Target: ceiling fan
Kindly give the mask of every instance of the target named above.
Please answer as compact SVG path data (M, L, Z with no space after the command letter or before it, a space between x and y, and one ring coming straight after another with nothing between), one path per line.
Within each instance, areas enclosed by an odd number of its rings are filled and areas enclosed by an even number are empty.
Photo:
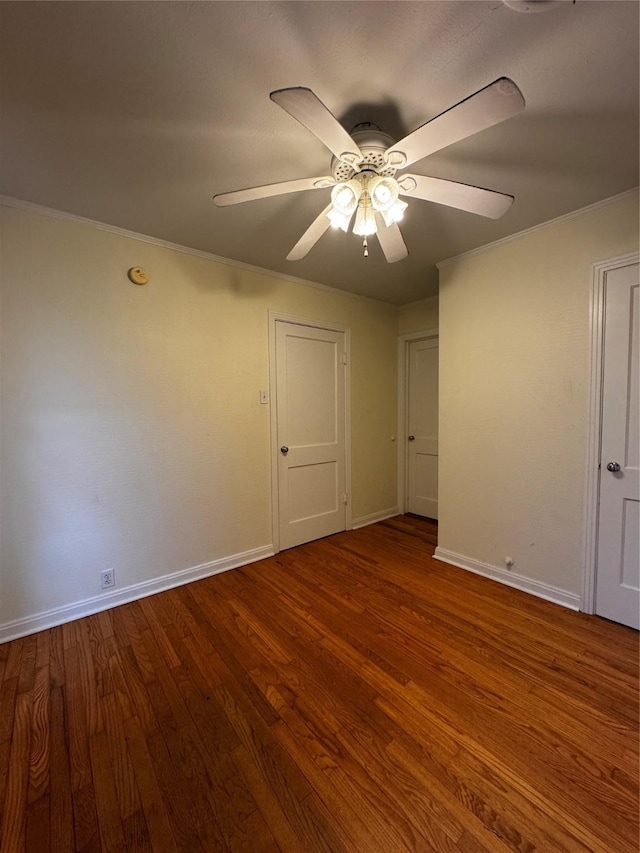
M397 142L374 125L359 125L349 134L313 92L305 87L285 88L271 93L270 98L320 139L333 154L329 175L288 181L214 195L214 203L220 207L288 193L331 188L331 201L311 224L287 256L287 260L299 260L305 257L330 226L347 231L354 215L353 233L363 238L363 255L368 256L367 237L376 234L387 262L393 263L407 256L408 252L398 225L407 206L400 196L431 201L491 218L500 218L513 203L513 196L452 181L403 172L411 164L447 146L516 115L524 109L525 102L521 92L511 79L502 77L424 124Z

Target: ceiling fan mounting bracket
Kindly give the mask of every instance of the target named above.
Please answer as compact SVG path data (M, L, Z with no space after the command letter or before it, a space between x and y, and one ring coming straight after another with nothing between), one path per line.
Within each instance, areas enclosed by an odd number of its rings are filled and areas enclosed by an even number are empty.
M362 152L362 160L356 167L346 162L341 158L333 157L331 164L331 172L337 182L345 182L349 180L360 171L367 170L386 177L393 177L398 167L386 161L385 152L394 142L393 138L378 129L375 125L368 123L361 123L352 131L351 136Z

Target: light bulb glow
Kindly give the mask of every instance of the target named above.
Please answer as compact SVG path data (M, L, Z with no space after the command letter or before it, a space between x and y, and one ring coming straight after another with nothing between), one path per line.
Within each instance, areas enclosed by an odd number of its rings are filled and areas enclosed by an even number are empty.
M382 213L389 210L397 202L399 191L398 183L392 177L376 176L370 181L367 189L371 198L371 203L376 210Z
M376 225L374 211L368 199L363 199L359 205L357 210L355 223L353 229L354 234L364 237L372 235L376 233Z
M337 184L333 189L331 195L331 200L335 210L344 215L351 215L356 209L362 193L362 185L356 180L352 179L345 183Z
M348 229L352 214L345 214L333 208L326 213L331 225L335 229L340 229L346 232Z
M393 197L391 192L389 188L385 185L381 185L377 190L375 194L376 200L381 204L387 204Z
M369 236L376 234L378 224L376 220L377 214L381 215L387 228L402 220L407 204L399 199L400 186L394 178L377 174L371 170L364 171L347 181L334 185L331 194L332 207L326 214L332 227L347 232L354 213L356 214L352 232L365 239Z
M381 212L387 227L399 222L403 219L404 213L407 207L407 203L398 200L387 210Z

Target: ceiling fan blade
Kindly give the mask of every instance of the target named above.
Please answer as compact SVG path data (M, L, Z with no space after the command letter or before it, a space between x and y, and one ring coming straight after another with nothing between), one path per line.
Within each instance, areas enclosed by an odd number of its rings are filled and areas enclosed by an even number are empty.
M509 208L514 200L513 196L453 181L411 174L404 174L398 180L400 187L400 194L409 197L418 198L459 209L490 218L496 219L502 216Z
M353 166L361 162L363 158L359 148L344 128L327 108L310 89L302 87L296 87L273 91L270 95L271 99L320 139L329 150L339 159Z
M221 207L278 195L308 190L330 187L335 184L335 180L330 176L324 176L283 182L215 195L213 199L216 206Z
M394 263L408 256L408 251L398 225L395 223L388 227L384 223L382 216L376 212L376 223L377 229L376 233L383 252L388 263Z
M402 168L460 140L501 122L521 112L525 106L524 97L514 82L508 78L502 77L426 123L386 150L386 158L392 162L397 161L397 168Z
M289 253L286 259L292 261L303 259L323 235L328 228L330 224L327 214L332 207L331 202L318 216L307 229L302 236Z

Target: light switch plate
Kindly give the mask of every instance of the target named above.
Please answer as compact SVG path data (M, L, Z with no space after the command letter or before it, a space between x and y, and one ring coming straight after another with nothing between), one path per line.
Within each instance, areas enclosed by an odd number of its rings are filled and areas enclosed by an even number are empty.
M269 400L269 397L268 390L260 390L260 403L263 404L268 404Z

